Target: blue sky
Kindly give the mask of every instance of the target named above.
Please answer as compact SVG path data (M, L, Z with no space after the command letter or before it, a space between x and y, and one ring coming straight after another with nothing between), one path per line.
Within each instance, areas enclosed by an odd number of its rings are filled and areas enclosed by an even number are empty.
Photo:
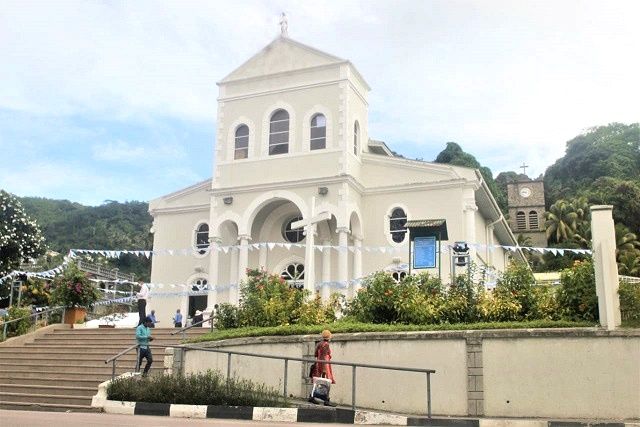
M0 14L0 187L18 195L64 199L95 205L107 200L149 200L211 177L214 150L217 88L214 84L277 36L280 11L287 11L291 38L346 59L350 59L370 83L370 134L405 156L432 160L448 141L455 141L495 172L516 170L523 161L530 165L529 175L538 175L563 154L565 142L590 127L616 121L627 123L640 121L640 55L636 54L640 41L640 1L397 1L106 1L4 1Z

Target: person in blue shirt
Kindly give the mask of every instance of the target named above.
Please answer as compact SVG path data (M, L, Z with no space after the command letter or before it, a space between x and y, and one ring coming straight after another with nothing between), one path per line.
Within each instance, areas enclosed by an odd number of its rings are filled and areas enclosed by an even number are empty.
M155 328L155 324L158 323L158 322L155 315L155 310L151 310L151 312L149 316L150 319L151 317L152 323L151 328Z
M182 328L182 315L180 311L180 309L177 309L173 319L174 322L174 326L178 328Z
M141 366L143 357L147 361L142 375L146 377L153 361L151 350L149 346L149 342L153 340L150 329L154 323L150 317L146 317L144 323L140 325L136 328L136 340L139 347L138 366L139 368Z

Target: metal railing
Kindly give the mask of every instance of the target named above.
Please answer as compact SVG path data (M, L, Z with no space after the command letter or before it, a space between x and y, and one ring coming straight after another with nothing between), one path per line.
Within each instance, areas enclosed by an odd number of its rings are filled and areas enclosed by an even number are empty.
M34 332L37 328L38 317L44 318L47 325L49 321L49 314L53 312L62 310L62 317L64 318L65 307L60 306L23 316L22 317L2 322L2 341L6 340L7 336L8 326L9 324L16 323L28 318L34 318L32 325L30 325L30 329Z
M96 264L88 262L85 260L80 259L77 261L77 265L80 270L94 274L105 279L135 281L135 275L131 273L122 273L115 269L107 268L103 266Z
M186 336L185 331L186 331L194 327L199 326L205 323L210 321L210 331L212 332L214 328L214 319L215 318L211 317L210 318L204 319L203 320L182 328L176 331L170 333L171 336L181 333L183 339L187 337Z
M116 375L116 366L117 360L121 357L125 355L134 349L136 350L136 355L135 372L139 372L140 364L139 350L140 344L134 344L117 354L105 360L105 364L112 363L112 380L114 380ZM149 344L148 347L151 348L162 348L164 349L169 348L173 348L173 346L169 346L153 345Z
M351 405L353 410L356 410L356 369L359 367L364 368L399 371L423 373L426 374L427 417L431 418L432 411L431 396L431 374L437 373L434 369L413 368L385 365L380 365L350 362L330 361L324 361L311 358L300 358L285 356L280 356L259 354L243 352L224 350L196 347L180 346L186 350L195 350L227 354L227 382L231 377L231 356L234 355L283 360L284 362L284 389L283 393L286 398L287 396L288 362L293 361L327 364L345 366L352 366L352 400Z

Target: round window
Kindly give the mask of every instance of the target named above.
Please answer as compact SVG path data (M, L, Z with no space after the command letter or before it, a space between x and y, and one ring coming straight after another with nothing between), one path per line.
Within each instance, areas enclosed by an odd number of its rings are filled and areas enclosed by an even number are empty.
M304 238L303 228L301 227L296 229L292 229L291 226L292 223L302 220L301 215L296 217L292 218L286 222L283 228L282 233L283 238L287 241L292 243L296 243L301 242Z

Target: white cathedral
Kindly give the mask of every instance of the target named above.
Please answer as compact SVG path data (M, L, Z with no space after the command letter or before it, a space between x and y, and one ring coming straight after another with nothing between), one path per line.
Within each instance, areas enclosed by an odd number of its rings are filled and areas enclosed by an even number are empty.
M151 282L155 284L187 284L186 291L206 289L197 296L186 295L184 288L164 286L153 289L149 305L166 326L177 308L191 316L197 310L211 310L215 303L238 303L239 290L248 268L262 268L327 299L332 291L352 295L358 288L362 277L382 269L405 275L410 265L410 236L406 226L407 221L435 226L441 232L436 264L425 270L448 282L452 265L447 249L457 240L471 243L470 259L477 264L502 271L512 256L521 257L521 252L511 252L498 245L516 245L516 241L495 200L478 170L462 167L411 160L396 155L382 142L370 138L368 130L368 94L370 87L352 63L290 39L284 33L219 82L215 159L213 178L150 201L150 212L153 217L154 250L174 254L189 248L188 256L153 256Z

